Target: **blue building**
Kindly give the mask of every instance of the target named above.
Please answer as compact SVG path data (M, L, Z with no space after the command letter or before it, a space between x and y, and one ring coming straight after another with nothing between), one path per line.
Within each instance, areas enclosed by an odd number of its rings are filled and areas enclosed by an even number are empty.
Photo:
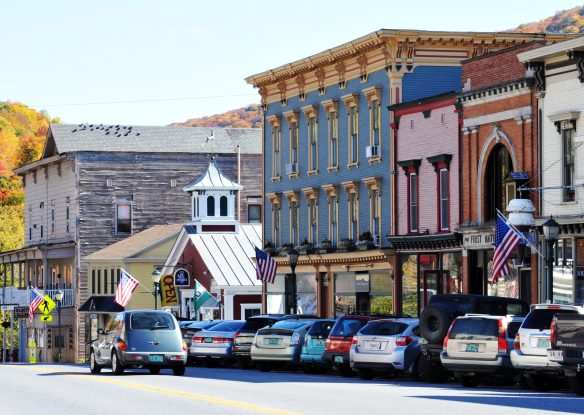
M394 206L396 159L391 114L387 109L388 105L416 100L448 91L459 90L462 82L460 60L530 41L540 35L505 33L470 33L381 30L323 52L249 77L245 80L259 89L264 112L263 147L263 238L266 248L278 263L276 283L264 286L264 305L267 312L296 312L333 316L355 311L367 311L387 313L401 311L401 281L394 279L395 255L385 237L394 233L397 214ZM290 268L286 252L294 246L300 253L295 272Z

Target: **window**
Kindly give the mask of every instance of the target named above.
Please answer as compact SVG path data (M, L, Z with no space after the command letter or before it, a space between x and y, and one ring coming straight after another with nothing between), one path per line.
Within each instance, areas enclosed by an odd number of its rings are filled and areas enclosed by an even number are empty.
M353 165L358 163L358 109L355 107L351 107L349 111L349 164Z
M309 142L309 172L317 172L318 168L318 143L317 126L317 122L316 117L310 117L308 122Z
M381 177L370 177L362 179L362 180L367 187L369 192L370 206L369 210L370 224L369 222L371 236L373 240L374 245L378 246L380 244L379 237L381 234L381 194L380 196L381 188Z
M408 190L409 208L409 212L408 216L409 220L409 232L418 232L418 177L417 173L410 173L408 177L409 183Z
M248 223L261 223L261 205L259 204L248 204Z
M354 239L358 238L359 232L359 216L358 203L358 199L357 194L353 193L349 195L348 201L349 219L349 238Z
M505 213L508 203L505 186L505 179L513 169L511 157L507 149L503 144L499 143L492 150L487 163L485 174L485 221L488 222L496 220L497 209Z
M295 201L290 204L290 242L295 246L299 245L300 241L300 228L299 209L299 205L298 201Z
M221 196L220 201L220 216L224 217L228 216L228 201L226 196Z
M92 269L91 272L92 282L91 280L92 294L94 294L96 293L96 269Z
M281 128L280 117L275 115L267 116L267 120L271 127L272 141L272 179L279 179L281 176Z
M327 129L328 151L328 171L338 171L338 101L334 100L326 100L321 102L327 113Z
M207 216L215 216L215 200L214 196L208 196L207 199Z
M336 246L338 239L338 198L339 197L335 196L329 199L329 217L330 223L329 227L330 231L330 237L331 245Z
M43 239L44 237L44 225L40 225L40 239Z
M449 171L446 169L441 169L439 172L440 187L439 185L440 193L440 230L448 230L450 225L449 220Z
M109 288L108 271L109 271L106 267L103 271L103 293L108 295L109 291L108 286Z
M290 163L293 164L298 163L298 125L295 121L290 126Z
M115 216L116 225L115 229L118 234L127 234L131 233L132 229L132 196L127 196L125 197L121 197L116 199L116 203L115 210L116 218Z
M561 127L562 139L562 155L563 159L562 168L562 186L564 186L563 191L563 202L570 202L575 200L575 190L572 186L574 185L574 161L575 157L574 148L574 130L571 123L567 122L563 122Z
M316 244L318 243L318 205L316 199L310 199L308 204L309 214L309 242Z
M380 140L380 115L381 117L380 108L380 104L379 100L373 100L371 106L371 133L370 131L371 137L371 146L379 146Z
M97 272L97 294L101 294L101 269L98 269Z
M280 231L281 225L281 207L279 203L274 205L272 210L273 214L272 229L272 237L274 242L274 246L279 247L281 244L281 235Z
M55 208L51 208L51 238L55 238Z
M32 240L32 229L33 228L29 227L29 240Z

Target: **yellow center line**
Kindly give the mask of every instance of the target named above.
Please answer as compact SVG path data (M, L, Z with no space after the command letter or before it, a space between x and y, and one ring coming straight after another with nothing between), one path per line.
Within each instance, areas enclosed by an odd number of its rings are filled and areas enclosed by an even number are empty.
M94 381L99 382L122 386L129 388L137 389L190 400L204 402L217 405L246 410L257 413L261 413L277 415L301 415L300 413L277 409L240 401L232 400L206 395L187 392L177 391L169 389L151 386L115 379L111 379L88 374L71 373L43 368L28 366L14 365L13 367L23 368L35 371L49 373L58 373L69 376L74 376Z

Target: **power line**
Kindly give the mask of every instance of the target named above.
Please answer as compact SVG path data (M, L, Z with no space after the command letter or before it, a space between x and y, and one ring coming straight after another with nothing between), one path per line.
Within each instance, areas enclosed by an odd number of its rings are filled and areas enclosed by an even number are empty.
M34 105L28 105L31 107L55 107L74 106L97 105L125 104L130 103L164 102L165 101L176 101L195 100L204 99L227 98L240 97L253 96L257 97L257 94L240 94L238 95L221 95L209 96L187 97L170 98L150 99L134 100L112 101L91 102L79 103L70 103Z

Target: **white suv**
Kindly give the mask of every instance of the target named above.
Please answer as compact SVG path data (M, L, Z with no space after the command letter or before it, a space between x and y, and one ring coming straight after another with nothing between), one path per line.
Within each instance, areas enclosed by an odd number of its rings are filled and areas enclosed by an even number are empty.
M511 353L511 360L513 367L520 371L523 376L522 381L526 381L530 388L540 391L550 390L553 385L554 379L563 375L559 363L548 361L547 351L550 347L550 328L553 315L560 313L584 314L584 310L581 306L558 304L536 304L530 306L531 310L520 327L515 339L514 349Z

